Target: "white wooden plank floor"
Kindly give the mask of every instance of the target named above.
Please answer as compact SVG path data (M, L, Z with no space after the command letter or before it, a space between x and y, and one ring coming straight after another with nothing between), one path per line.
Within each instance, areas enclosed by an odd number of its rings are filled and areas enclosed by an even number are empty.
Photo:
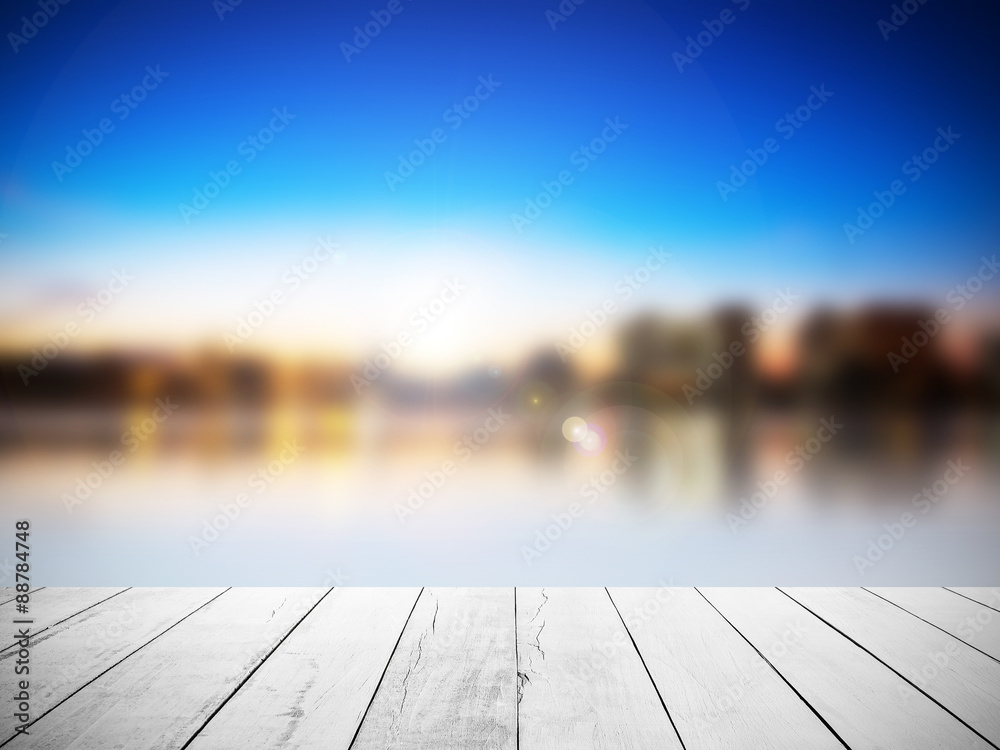
M0 606L4 605L8 605L15 600L17 593L15 587L0 587ZM31 593L37 592L42 590L40 587L35 589L31 589Z
M37 635L67 619L80 614L89 608L127 590L123 588L74 588L62 589L54 588L49 590L40 589L30 595L32 606L31 617L33 621L32 632ZM0 644L0 650L15 648L16 644ZM13 619L15 615L11 615L3 619ZM0 610L1 614L7 614L4 610Z
M518 672L521 685L518 716L520 748L525 750L572 749L583 747L644 748L681 749L678 736L638 652L629 640L624 624L605 590L591 588L517 589Z
M15 608L0 605L0 627L9 634L0 645L0 746L59 750L100 748L210 750L259 748L520 750L586 748L997 748L1000 741L1000 676L992 589L406 589L45 589L33 593L29 613L37 633L30 641L30 723L27 736L17 733L14 712Z
M1000 612L977 601L961 596L954 596L952 592L942 588L869 588L870 591L935 626L953 635L995 659L1000 659ZM993 592L994 605L1000 605L1000 588Z

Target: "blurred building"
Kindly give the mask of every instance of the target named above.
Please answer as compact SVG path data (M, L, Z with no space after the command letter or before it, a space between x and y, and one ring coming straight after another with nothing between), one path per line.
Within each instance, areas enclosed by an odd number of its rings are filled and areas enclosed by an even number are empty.
M347 361L298 361L239 355L208 349L177 354L128 351L81 356L65 350L50 360L25 382L23 366L32 364L34 352L10 351L0 354L4 401L0 422L0 449L5 450L113 449L125 429L148 416L160 398L169 398L182 407L143 447L150 451L183 451L221 460L232 454L267 452L288 439L298 439L321 456L345 455L364 447L387 455L444 445L479 425L489 407L502 406L517 418L491 446L504 445L546 461L564 450L554 416L582 393L596 394L593 403L620 406L619 432L653 436L674 429L684 442L708 434L731 478L751 476L767 420L786 420L810 427L819 417L835 415L846 423L845 434L822 458L901 467L917 467L967 435L995 456L1000 439L995 418L1000 408L1000 332L983 330L960 363L949 353L947 329L920 338L934 309L879 306L845 311L823 308L804 317L792 341L791 366L777 371L763 367L760 343L750 310L728 307L702 317L681 320L650 314L628 320L614 333L615 363L598 378L547 346L504 369L488 366L438 377L409 373L391 365L359 395L350 380L364 365ZM906 340L920 344L903 352Z

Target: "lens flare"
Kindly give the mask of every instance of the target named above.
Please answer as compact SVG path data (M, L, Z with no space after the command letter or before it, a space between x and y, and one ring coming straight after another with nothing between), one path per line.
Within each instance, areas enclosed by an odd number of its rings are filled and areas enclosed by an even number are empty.
M579 417L574 416L566 419L562 426L562 433L567 440L572 443L578 443L586 438L588 434L588 426L586 421Z
M607 444L607 437L603 428L596 424L592 423L586 423L587 434L579 441L573 443L577 451L582 455L589 457L600 455L603 451Z

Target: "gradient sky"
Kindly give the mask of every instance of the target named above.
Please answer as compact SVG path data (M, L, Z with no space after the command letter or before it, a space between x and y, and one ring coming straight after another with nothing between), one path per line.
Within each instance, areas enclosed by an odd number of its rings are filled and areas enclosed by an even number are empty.
M651 286L646 304L687 307L734 299L764 304L778 285L795 284L811 302L943 297L949 286L975 272L980 255L995 252L1000 227L996 213L998 56L989 4L931 0L885 41L876 23L891 16L890 3L769 3L759 0L689 4L588 0L553 31L545 15L558 2L400 0L403 10L349 63L339 47L386 2L244 1L220 20L211 0L148 3L73 1L15 53L6 40L0 50L6 136L0 142L0 319L7 331L87 289L100 288L114 267L129 266L147 281L118 315L155 337L155 320L171 328L224 327L310 247L317 234L340 240L349 262L310 289L317 316L336 297L385 335L415 302L429 297L454 270L497 288L479 299L481 316L524 326L545 312L584 309L643 259L649 246L662 244L676 257L675 273ZM739 191L723 202L715 183L775 132L775 122L823 83L833 96ZM865 236L848 244L842 226L895 179L906 179L907 190ZM509 218L563 168L574 171L574 183L520 235ZM243 172L188 225L177 207L233 158ZM433 156L393 192L383 175L437 126L448 134ZM50 165L106 116L115 130L61 183ZM934 142L936 128L951 126L962 138L915 184L902 174L902 163ZM681 73L671 56L726 8L736 19ZM629 127L584 173L576 173L570 157L616 116ZM157 65L170 75L124 121L111 111L112 102ZM491 75L502 85L455 131L442 121L444 111L474 92L478 77ZM267 124L276 106L296 117L250 164L237 153L240 142ZM0 31L20 33L22 15L38 11L38 4L16 0L0 13Z

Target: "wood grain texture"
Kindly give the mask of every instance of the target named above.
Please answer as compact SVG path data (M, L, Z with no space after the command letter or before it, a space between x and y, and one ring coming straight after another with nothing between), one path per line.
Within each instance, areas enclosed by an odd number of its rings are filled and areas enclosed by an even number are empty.
M1000 742L1000 664L961 641L864 590L856 588L789 588L786 593L900 673L993 743Z
M16 596L16 588L12 587L5 587L0 590L0 607L4 607L6 605L11 605L11 606L0 611L5 617L7 614L9 609L13 609L12 601L14 603ZM35 589L30 589L29 593L33 595L37 592L42 591L45 587L40 587Z
M53 626L31 641L31 676L32 712L34 717L40 716L109 668L224 591L220 588L209 589L187 588L133 588L81 613L72 619ZM17 652L11 650L0 653L0 695L7 695L15 678L11 661ZM10 716L5 713L0 719L0 741L7 739L13 732Z
M577 750L581 748L613 748L641 750L645 748L681 748L680 742L654 686L606 590L596 588L517 589L518 676L520 684L519 715L519 747L523 750Z
M120 588L45 588L32 595L29 608L29 616L33 621L31 628L33 641L46 630L54 625L68 620L90 608L112 598L127 589ZM16 647L13 643L0 651Z
M351 750L424 750L514 750L516 743L516 670L513 589L437 589L423 590Z
M1000 661L1000 612L943 588L918 588L912 587L892 588L876 587L868 590L984 652ZM1000 599L1000 590L996 591Z
M1000 612L1000 587L947 587L948 590Z
M291 634L196 737L189 747L193 750L300 749L348 750L420 592L417 588L390 588L368 589L342 588L333 590Z
M0 712L0 744L14 748L222 750L328 748L335 750L503 749L624 748L783 748L976 748L1000 745L1000 663L986 652L995 648L1000 589L611 589L250 589L52 589L33 591L32 613L38 633L31 641L31 736L15 738L11 711ZM15 648L0 649L0 695L13 695Z
M180 748L276 644L276 639L286 634L305 613L292 604L309 590L248 588L227 591L79 691L32 725L30 738L18 737L8 747L38 750L61 750L71 746L76 750L105 750L109 748Z
M894 748L952 750L956 748L988 748L989 744L927 697L917 692L894 672L776 589L736 588L700 588L705 597L761 652L765 654L778 671L826 721L852 750Z
M703 748L838 748L844 747L759 653L694 589L613 588L609 593L620 611L688 750Z

